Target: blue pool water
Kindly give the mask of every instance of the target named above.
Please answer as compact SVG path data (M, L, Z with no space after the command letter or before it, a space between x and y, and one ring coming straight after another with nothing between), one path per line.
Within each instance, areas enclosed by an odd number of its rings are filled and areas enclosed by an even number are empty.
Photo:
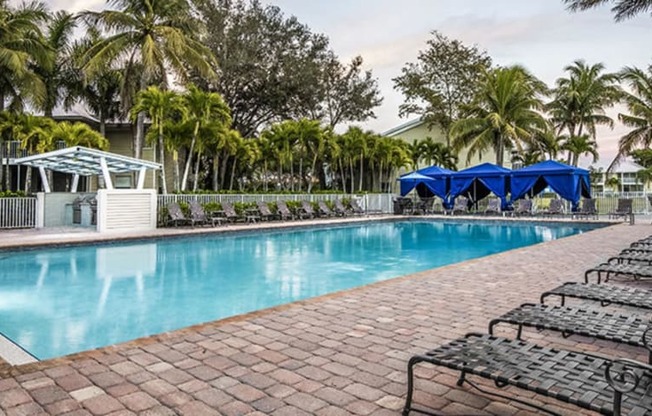
M98 347L332 292L582 232L589 230L586 226L524 225L493 223L387 222L332 228L305 229L243 235L199 237L142 241L128 244L108 244L7 252L0 252L0 332L39 359L49 358Z

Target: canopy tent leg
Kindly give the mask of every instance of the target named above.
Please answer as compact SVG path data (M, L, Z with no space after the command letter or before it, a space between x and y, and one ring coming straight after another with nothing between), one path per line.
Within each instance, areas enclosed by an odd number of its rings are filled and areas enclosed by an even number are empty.
M40 176L43 184L45 194L46 193L50 193L51 191L47 175L44 167L40 166L39 169Z
M143 167L139 170L138 177L137 189L141 191L144 187L145 180L146 174L146 169L147 168Z
M114 189L113 186L111 179L110 173L108 167L105 157L101 157L100 160L100 164L102 171L106 189L110 190Z
M71 193L77 193L79 181L79 174L74 174L73 179L73 181L71 187Z

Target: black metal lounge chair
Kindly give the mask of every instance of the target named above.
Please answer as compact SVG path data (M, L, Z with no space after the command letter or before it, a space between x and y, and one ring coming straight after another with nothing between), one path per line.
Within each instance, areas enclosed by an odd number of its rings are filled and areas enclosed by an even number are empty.
M572 214L577 218L584 217L598 219L598 213L596 205L596 199L583 199L581 205L580 210Z
M322 216L330 217L335 215L333 211L329 208L325 201L318 201L319 215Z
M547 210L541 212L542 215L547 216L551 216L564 215L565 212L563 200L559 199L555 199L551 200L550 204Z
M365 210L360 206L357 200L353 199L349 200L349 204L352 210L355 215L362 215L366 214Z
M210 223L213 227L217 224L221 224L224 218L220 217L209 217L206 213L202 205L197 201L189 201L190 211L190 222L193 227L196 224L204 225Z
M623 263L628 264L632 263L637 264L643 264L652 265L652 252L642 251L630 251L627 249L619 254L608 259L608 263L613 264Z
M652 266L644 264L626 263L615 264L603 263L595 267L590 269L585 272L585 283L589 283L589 274L597 274L597 283L601 284L604 275L604 281L607 282L612 277L630 277L636 280L644 278L652 278Z
M501 209L501 202L500 198L492 198L488 200L488 205L484 212L486 215L491 214L497 215L501 214L502 210Z
M459 196L455 199L453 207L450 211L451 216L456 214L454 213L469 213L468 206L468 202L469 202L468 198L467 198L463 196Z
M526 401L482 389L466 379L467 375L475 375L492 380L498 388L513 386L606 415L649 415L652 408L652 396L648 393L652 385L652 366L632 360L612 359L591 354L539 346L532 343L479 334L468 335L420 355L413 356L408 362L408 389L403 415L407 416L412 410L420 413L433 414L413 407L412 400L414 389L414 365L424 362L460 371L459 386L466 382L478 390L530 406L548 413L552 411ZM631 381L626 386L625 380Z
M607 306L612 304L617 305L629 306L646 309L652 309L652 291L648 290L620 286L588 283L567 282L549 291L544 292L541 296L540 303L544 303L549 296L559 296L561 299L561 306L565 305L566 298L574 298L599 302L603 306Z
M274 219L276 216L270 209L267 203L263 201L257 201L257 206L260 217L264 220L268 221Z
M235 210L232 204L229 202L223 201L225 202L221 202L223 218L224 217L227 221L232 222L236 222L240 217Z
M632 213L632 209L633 200L628 198L619 198L617 204L617 209L613 212L609 213L609 219L613 219L617 218L622 217L626 220Z
M559 331L564 338L573 335L580 335L646 348L649 354L648 363L652 363L652 326L649 318L637 315L610 312L605 309L594 309L526 303L510 311L503 315L490 321L488 332L493 336L495 326L504 323L518 326L516 339L521 339L523 327L532 327L538 330L548 330Z
M176 202L171 202L166 205L168 220L167 218L166 225L172 224L176 227L180 224L186 224L189 222L181 209L179 204Z
M515 216L532 215L532 210L533 206L532 204L532 200L526 199L520 199L514 211L513 210L513 215Z
M337 199L334 202L334 211L336 215L343 216L348 216L349 212L343 204L341 200Z
M282 221L283 220L294 220L295 216L294 215L289 209L285 201L278 200L276 203L278 213Z
M310 202L305 200L301 202L301 206L298 212L297 213L300 217L301 218L314 218L317 216Z

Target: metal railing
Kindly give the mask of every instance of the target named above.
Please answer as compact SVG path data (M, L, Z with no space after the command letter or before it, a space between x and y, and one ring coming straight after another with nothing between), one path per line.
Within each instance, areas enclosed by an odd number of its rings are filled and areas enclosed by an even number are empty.
M7 141L0 147L0 159L5 158L9 159L13 159L25 157L32 154L25 149L21 148L21 141ZM53 150L58 150L66 148L66 145L64 141L57 141L55 145Z
M32 197L24 197L20 198L0 198L0 229L19 228L34 228L36 224L37 199Z
M337 199L356 199L364 210L372 212L385 213L392 213L393 209L392 194L367 194L363 195L347 194L169 194L158 196L158 204L159 208L165 206L171 202L184 202L197 201L202 204L213 203L220 203L224 201L234 203L254 203L258 201L269 202L275 202L280 200L287 201L302 201L304 200L312 202L323 201L333 201Z

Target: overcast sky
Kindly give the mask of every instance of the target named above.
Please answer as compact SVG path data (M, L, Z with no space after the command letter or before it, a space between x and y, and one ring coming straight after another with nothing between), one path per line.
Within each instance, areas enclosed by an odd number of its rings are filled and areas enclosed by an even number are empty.
M437 30L445 35L486 50L497 65L521 64L550 85L563 74L563 68L577 59L583 59L588 63L603 62L609 71L617 71L626 66L648 67L652 62L652 19L646 15L620 23L615 23L607 7L573 14L567 12L561 0L314 0L262 0L267 3L277 5L286 15L294 15L314 32L324 33L330 38L332 49L343 59L347 60L357 55L364 57L366 68L372 70L379 83L384 102L376 111L377 118L365 123L363 127L382 132L407 121L398 117L398 107L402 102L402 95L393 89L393 78L397 76L406 62L415 62L419 50L423 49L431 31ZM626 130L622 125L613 130L601 129L598 139L603 160L614 155L618 139ZM104 0L46 0L51 9L64 8L73 11L103 8ZM608 112L615 118L619 109Z

